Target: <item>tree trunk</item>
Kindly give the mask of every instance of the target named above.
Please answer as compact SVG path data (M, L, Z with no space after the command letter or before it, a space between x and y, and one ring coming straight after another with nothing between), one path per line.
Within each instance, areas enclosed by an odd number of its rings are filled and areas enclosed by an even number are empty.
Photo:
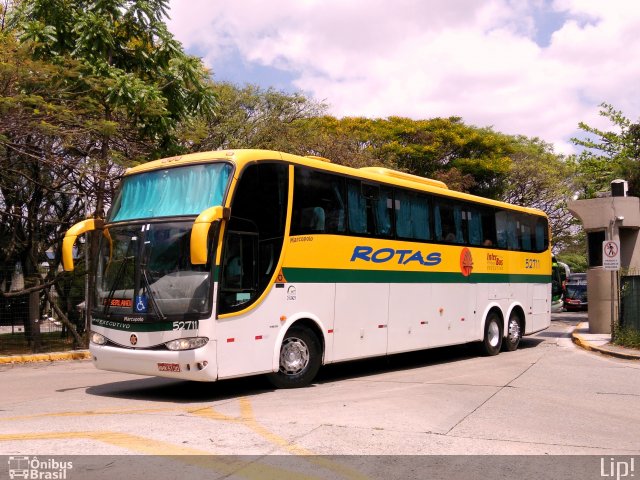
M28 310L29 336L28 340L30 341L33 353L39 353L42 349L40 330L40 293L37 291L29 293ZM33 277L30 281L34 286L38 284L38 279Z

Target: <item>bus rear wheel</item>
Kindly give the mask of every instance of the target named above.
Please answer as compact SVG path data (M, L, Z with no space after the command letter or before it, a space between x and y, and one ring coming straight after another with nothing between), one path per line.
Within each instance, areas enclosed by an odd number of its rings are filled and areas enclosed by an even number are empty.
M499 315L495 312L490 312L487 317L485 324L484 337L480 345L481 353L486 356L491 356L496 355L500 352L502 344L502 326L501 328L502 321Z
M310 384L315 377L321 365L321 349L320 342L315 334L310 330L306 328L293 326L286 334L281 345L279 360L279 368L278 372L267 375L269 380L276 388L295 388L304 387Z
M518 348L520 341L522 337L522 330L520 318L518 314L513 311L510 315L509 320L507 326L507 334L503 342L503 350L508 351L514 351Z

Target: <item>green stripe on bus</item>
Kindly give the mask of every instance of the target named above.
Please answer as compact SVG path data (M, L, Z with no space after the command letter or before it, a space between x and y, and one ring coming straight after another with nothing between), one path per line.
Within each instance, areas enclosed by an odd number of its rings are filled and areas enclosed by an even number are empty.
M289 268L283 268L283 273L287 282L310 283L551 283L551 275L519 274L472 274L467 277L458 272L434 272L359 270L337 269Z

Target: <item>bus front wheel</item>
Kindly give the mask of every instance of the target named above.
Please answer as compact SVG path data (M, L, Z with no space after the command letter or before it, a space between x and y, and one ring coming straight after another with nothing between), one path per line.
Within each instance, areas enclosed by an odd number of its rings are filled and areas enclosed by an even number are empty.
M483 355L490 356L497 355L500 351L502 344L502 329L501 327L502 321L499 315L495 312L490 312L487 317L484 332L484 338L480 345L481 352Z
M278 388L297 388L309 385L316 375L321 365L321 349L320 342L315 334L310 330L306 328L293 326L286 334L281 345L279 360L279 371L268 376L271 383Z

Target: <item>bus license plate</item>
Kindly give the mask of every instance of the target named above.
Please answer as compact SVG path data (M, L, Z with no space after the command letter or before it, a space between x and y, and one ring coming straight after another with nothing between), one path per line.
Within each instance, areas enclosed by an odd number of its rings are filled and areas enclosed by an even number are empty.
M181 372L180 366L179 364L173 363L159 363L157 364L159 372L160 371L177 372Z

